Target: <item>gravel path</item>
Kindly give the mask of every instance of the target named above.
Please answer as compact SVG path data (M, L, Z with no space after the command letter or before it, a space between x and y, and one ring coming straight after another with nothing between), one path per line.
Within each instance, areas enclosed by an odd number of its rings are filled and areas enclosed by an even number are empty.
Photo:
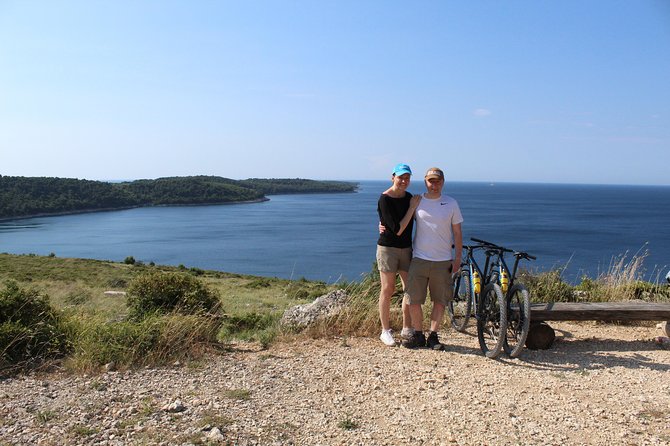
M359 338L299 341L278 344L265 351L244 345L207 361L168 368L105 373L95 376L29 376L0 381L0 444L80 445L165 444L294 445L340 445L579 444L670 444L670 352L650 340L661 333L658 328L566 323L556 323L557 343L549 351L525 351L519 359L490 360L483 357L473 334L445 333L446 352L385 347L376 339Z

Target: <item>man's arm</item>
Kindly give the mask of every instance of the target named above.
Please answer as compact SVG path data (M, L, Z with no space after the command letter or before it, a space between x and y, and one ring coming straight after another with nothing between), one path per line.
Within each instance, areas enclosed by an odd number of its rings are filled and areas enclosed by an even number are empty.
M455 250L454 255L454 259L452 265L452 273L456 273L460 268L461 263L462 259L462 249L463 245L462 238L462 227L461 222L457 224L452 224L452 229L454 240L454 248Z

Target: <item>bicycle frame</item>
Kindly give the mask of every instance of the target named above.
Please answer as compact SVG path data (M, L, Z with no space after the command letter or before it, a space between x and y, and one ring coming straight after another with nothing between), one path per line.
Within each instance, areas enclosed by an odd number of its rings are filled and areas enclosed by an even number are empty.
M471 294L472 308L477 319L478 315L478 300L480 292L476 294L474 284L475 283L474 276L475 271L478 273L482 281L482 288L483 288L490 259L490 257L487 253L484 269L481 268L474 256L474 251L486 247L483 245L463 245L463 248L466 252L465 258L461 265L461 269L467 266L469 273L469 278ZM458 281L454 291L454 295L458 296L460 281Z
M511 272L509 275L509 281L505 291L511 289L515 282L519 263L522 258L535 260L537 258L524 252L515 251L483 240L472 238L472 240L477 242L486 247L487 251L487 263L484 269L487 281L496 280L501 285L500 280L502 279L504 271ZM505 252L513 253L515 259L512 270L510 269L504 257ZM494 258L490 265L488 262L490 258ZM497 278L492 277L497 273Z

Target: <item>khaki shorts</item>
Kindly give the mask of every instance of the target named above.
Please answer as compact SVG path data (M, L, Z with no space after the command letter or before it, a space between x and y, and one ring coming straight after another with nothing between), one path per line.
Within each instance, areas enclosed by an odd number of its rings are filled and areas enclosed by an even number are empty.
M412 256L412 248L396 248L377 245L377 249L376 256L378 268L380 272L389 272L396 273L399 271L408 271Z
M424 304L427 296L427 290L430 290L431 302L446 305L453 298L453 283L451 271L452 261L430 261L418 258L414 258L411 262L408 277L408 284L406 292L408 296L410 304Z

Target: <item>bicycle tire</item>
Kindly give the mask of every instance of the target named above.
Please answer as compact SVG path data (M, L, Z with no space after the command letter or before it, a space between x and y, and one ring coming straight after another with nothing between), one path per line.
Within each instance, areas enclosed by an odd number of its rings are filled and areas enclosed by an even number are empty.
M523 284L517 283L512 286L507 294L506 303L508 322L505 339L503 347L505 352L512 358L518 357L523 349L530 329L530 296L528 291ZM518 311L511 311L516 308Z
M502 350L507 328L507 315L505 299L499 285L491 282L486 284L480 296L478 311L477 330L480 347L487 358L495 358L499 356Z
M472 308L472 289L470 281L470 273L468 269L461 269L457 276L454 286L454 295L447 305L447 310L450 317L452 327L459 332L465 332L469 320L471 316Z

